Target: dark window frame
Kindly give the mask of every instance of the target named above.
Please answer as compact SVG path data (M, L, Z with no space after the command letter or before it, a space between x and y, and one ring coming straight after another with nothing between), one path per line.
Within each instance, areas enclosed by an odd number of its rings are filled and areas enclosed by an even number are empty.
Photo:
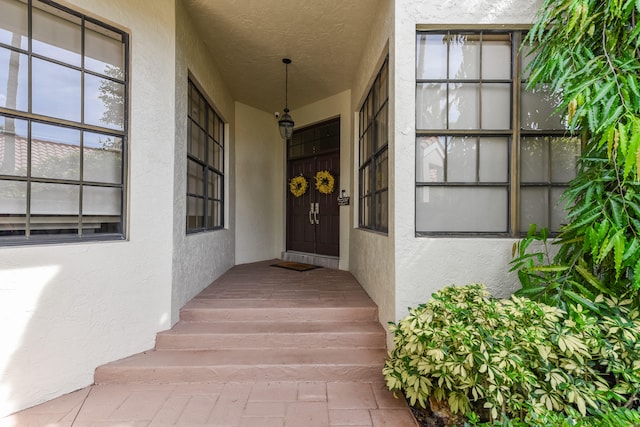
M5 124L11 119L13 131L12 137L17 138L15 131L15 120L24 121L26 125L26 132L22 137L27 147L26 173L19 175L0 172L0 183L22 183L27 187L24 194L26 206L23 228L15 229L16 223L11 223L11 214L1 214L10 221L0 224L0 246L70 243L97 241L125 240L127 232L126 218L129 112L129 34L106 23L65 6L46 0L28 0L25 5L28 15L28 25L27 34L21 35L27 39L27 47L0 43L0 48L9 51L11 55L22 55L27 58L28 76L27 110L0 105L0 116ZM80 116L79 120L57 117L49 114L33 112L33 93L32 88L34 59L80 73ZM62 129L78 131L79 175L77 179L53 177L32 176L32 147L37 141L32 140L32 126L39 125L49 125ZM43 53L33 52L33 9L44 10L44 14L64 16L77 21L81 36L80 65L76 65ZM85 79L88 75L122 86L122 126L111 127L90 123L86 113L89 109L85 100ZM84 157L90 148L85 143L85 133L97 134L113 140L119 154L119 182L92 180L84 177L85 165ZM99 28L120 38L123 54L121 75L109 75L104 72L97 72L84 62L90 56L85 43L88 25L94 31ZM32 212L32 186L41 185L64 185L78 190L78 215L67 215L51 214L37 215ZM99 222L89 214L83 213L84 188L103 189L112 189L119 192L119 214L104 216L103 231L91 232ZM54 225L47 227L48 222Z
M505 237L514 237L521 236L527 232L520 223L522 205L520 198L523 188L548 188L549 203L546 221L550 227L552 221L551 188L567 188L569 183L552 181L549 173L549 179L542 182L520 182L520 142L522 138L531 137L548 138L575 138L577 134L566 129L526 129L522 126L520 115L522 106L521 97L524 92L523 85L527 80L521 77L521 67L523 62L519 50L526 30L485 29L461 30L417 30L416 35L428 34L443 35L452 41L455 36L466 35L478 36L481 41L484 34L499 35L509 35L511 39L511 50L510 79L490 79L489 83L510 84L510 107L509 118L510 124L508 129L483 129L481 123L475 129L450 129L447 116L445 129L419 129L417 116L420 112L416 98L416 149L421 138L435 137L456 138L467 137L479 140L483 138L507 138L507 182L481 182L477 179L473 182L448 182L446 178L441 182L427 182L418 180L419 173L417 157L415 162L416 170L415 192L417 200L420 189L431 187L452 188L505 188L507 192L506 197L506 222L504 231L435 231L418 229L418 205L416 199L415 212L416 219L415 230L416 236ZM475 83L482 85L483 81L481 77L477 79L452 79L448 76L444 79L421 79L416 76L416 87L426 83L447 85L447 98L450 84ZM479 147L476 156L476 175L480 174L479 157ZM480 100L478 113L481 122L483 106ZM449 52L447 48L447 66L449 66ZM552 230L552 235L557 234L557 230ZM446 162L444 165L446 177ZM550 169L551 158L548 167Z
M383 62L360 109L359 115L358 162L359 166L358 177L358 224L359 228L388 234L389 209L388 148L389 110L389 61L388 56ZM383 122L383 130L378 125L379 121Z
M219 114L214 110L204 92L193 78L189 76L188 85L187 178L186 234L192 234L223 229L225 225L225 177L224 173L225 155L225 123ZM189 165L194 165L201 175L196 177L189 174ZM193 131L198 132L204 143L199 145ZM194 97L198 100L197 109L194 103ZM209 182L213 178L213 185ZM190 210L195 206L195 211Z

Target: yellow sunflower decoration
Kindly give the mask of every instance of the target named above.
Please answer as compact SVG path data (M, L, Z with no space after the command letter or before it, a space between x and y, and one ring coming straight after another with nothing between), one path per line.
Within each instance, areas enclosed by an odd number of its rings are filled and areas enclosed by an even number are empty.
M296 197L300 197L306 193L308 186L308 182L304 176L300 175L295 177L290 180L289 185L290 192Z
M331 194L334 190L335 179L328 170L324 170L322 171L318 171L315 176L315 187L320 193L325 194Z

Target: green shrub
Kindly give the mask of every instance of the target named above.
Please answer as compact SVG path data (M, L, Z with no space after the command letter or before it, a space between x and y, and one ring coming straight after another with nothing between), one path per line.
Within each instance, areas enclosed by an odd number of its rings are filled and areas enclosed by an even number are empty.
M425 407L429 399L446 403L453 414L460 413L477 417L485 411L491 421L503 418L519 420L553 411L566 415L577 413L581 416L603 414L631 400L640 389L640 323L638 310L629 308L629 302L599 297L594 303L606 308L606 313L599 317L577 305L568 314L557 308L516 296L506 299L493 299L483 285L476 284L463 287L448 287L435 293L431 301L411 309L408 316L392 326L395 347L386 362L383 371L389 390L403 392L411 404Z
M467 427L527 427L534 426L547 427L551 426L556 427L636 427L640 425L640 411L624 408L617 408L610 411L593 416L583 417L578 414L567 415L567 414L550 411L545 411L540 414L532 413L532 416L526 416L524 420L516 420L505 418L491 422L480 422L474 418L464 424Z

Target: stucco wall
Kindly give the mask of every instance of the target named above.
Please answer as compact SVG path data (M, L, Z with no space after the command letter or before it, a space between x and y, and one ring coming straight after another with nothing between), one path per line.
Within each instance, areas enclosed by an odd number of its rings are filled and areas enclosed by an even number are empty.
M236 238L236 262L239 264L278 258L282 249L283 222L284 168L283 158L284 154L284 143L280 136L276 119L272 113L268 113L240 103L236 103L236 152L237 202L235 214L237 227Z
M91 384L95 366L153 347L156 331L170 327L171 309L171 253L175 122L174 0L111 0L73 0L64 3L127 30L131 35L131 62L128 218L129 240L120 242L12 247L0 248L0 397L0 415L7 414Z
M395 198L396 207L395 212L396 318L400 319L407 313L406 308L427 301L432 293L449 284L463 285L474 282L484 282L495 295L506 296L518 287L516 276L507 272L514 239L499 239L433 238L415 237L415 112L415 38L416 26L425 24L440 25L461 25L476 28L485 25L504 25L505 29L513 25L530 23L540 5L540 1L518 0L481 0L447 1L432 0L419 2L408 0L395 0L395 36L391 50L395 52L393 64L394 69L395 101L394 115L395 121L395 189L403 188L407 191L396 191Z
M395 320L395 300L396 296L395 283L394 230L395 217L394 212L394 167L393 110L394 99L390 96L389 133L389 233L385 234L367 231L357 228L358 221L357 214L358 193L357 184L355 184L352 193L353 214L351 219L350 248L350 270L369 295L378 306L378 315L381 324L386 328L389 321ZM389 43L393 29L393 0L381 0L375 19L372 23L367 45L363 51L356 79L353 83L352 100L352 110L356 117L387 54L390 62L389 75L389 93L393 94L393 71L391 64L395 61ZM355 154L352 165L354 183L358 183L358 171L359 167L358 156L358 129L353 129L352 146Z
M207 48L194 30L194 26L181 1L176 1L176 31L175 94L176 98L175 121L174 173L175 181L173 193L173 273L171 322L175 323L178 319L180 308L223 273L235 264L235 219L234 215L236 199L235 194L235 112L234 101L224 83ZM186 235L186 194L188 86L188 75L189 71L225 124L225 228L220 230Z

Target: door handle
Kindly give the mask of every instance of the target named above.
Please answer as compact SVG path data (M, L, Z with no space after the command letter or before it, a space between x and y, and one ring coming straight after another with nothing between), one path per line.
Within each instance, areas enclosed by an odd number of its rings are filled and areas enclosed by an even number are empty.
M310 204L310 209L308 213L309 217L310 224L313 225L314 225L314 219L312 216L314 213L314 204L312 201Z
M316 202L315 204L314 217L315 223L316 225L319 224L318 213L319 215L319 203Z

